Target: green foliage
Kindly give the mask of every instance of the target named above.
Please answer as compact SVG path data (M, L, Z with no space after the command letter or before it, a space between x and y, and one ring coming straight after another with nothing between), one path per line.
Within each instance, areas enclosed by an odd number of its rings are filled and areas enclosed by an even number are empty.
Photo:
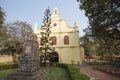
M18 67L18 63L0 63L0 70L13 69Z
M71 65L67 65L68 68L73 79L74 80L88 80L91 79L87 76L81 73L80 72L75 66Z
M70 78L72 79L70 80L88 80L91 79L87 76L81 73L80 73L79 69L76 69L78 68L74 66L69 64L59 64L56 66L61 67L66 69L68 73Z
M47 74L49 74L45 77L49 78L44 80L70 80L70 79L65 69L64 68L56 67L50 67L48 68L47 69Z
M50 19L51 15L49 7L48 10L47 8L44 14L45 14L43 21L43 24L41 28L42 32L41 33L42 38L41 36L41 43L42 47L40 47L40 51L41 50L43 54L42 53L44 63L45 65L43 66L46 66L46 61L50 59L49 57L49 53L53 50L50 46L51 46L51 36L50 38L51 30L50 32L51 24L51 17ZM42 61L42 60L41 59L41 61Z
M28 37L32 34L33 34L32 26L26 22L20 21L14 21L16 22L11 22L7 24L6 24L8 31L9 39L12 39L13 41L17 41L15 40L19 41L23 42L23 41L27 40Z
M118 36L120 32L119 31L119 27L120 27L119 23L120 23L119 21L120 15L119 16L120 12L119 8L120 8L119 4L120 4L119 0L93 0L95 1L91 0L80 0L80 9L85 10L85 15L89 18L90 28L92 29L91 32L92 30L92 35L98 37L98 38L101 37L103 38L108 36L110 38L117 38L119 39L120 37ZM117 36L114 36L115 35Z
M93 37L97 39L98 39L99 43L99 47L100 46L97 51L99 55L102 55L102 57L104 53L107 53L109 57L110 56L111 56L115 54L115 55L119 55L120 54L119 50L120 52L120 46L119 48L120 40L120 20L119 22L120 16L120 9L119 11L120 7L120 1L118 0L77 0L80 4L80 9L84 10L85 11L85 15L88 17L89 21L89 25L90 25L86 30L86 35Z
M86 62L87 64L92 65L108 65L112 63L110 62Z
M94 69L104 72L110 74L120 77L120 67L119 69L120 65L119 67L117 67L112 64L113 65L109 64L110 65L105 64L107 65L94 65L93 68Z
M0 71L0 80L1 80L7 76L15 72L17 70L15 69L6 69L8 70L4 70Z
M80 44L84 47L84 51L86 56L96 55L98 47L100 47L97 45L99 45L96 41L96 40L86 35L82 36L84 37L80 37Z
M6 24L7 30L7 37L8 35L7 41L6 41L2 50L2 54L8 53L9 54L14 56L16 54L21 53L24 45L24 43L28 38L32 33L33 35L33 31L31 25L26 22L18 21L14 21L16 22Z
M2 7L0 5L0 28L2 24L3 24L5 19L4 20L5 13L3 11Z
M0 5L0 53L2 53L2 50L4 46L6 41L7 41L7 32L6 34L7 31L6 26L4 24L4 19L5 21L4 16L5 18L5 13L3 11L2 7Z

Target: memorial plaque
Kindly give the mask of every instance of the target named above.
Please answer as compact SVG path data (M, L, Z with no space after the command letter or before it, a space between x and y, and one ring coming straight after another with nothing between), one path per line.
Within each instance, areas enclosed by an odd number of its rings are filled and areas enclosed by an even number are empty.
M27 46L25 50L25 53L30 53L31 47L32 46Z

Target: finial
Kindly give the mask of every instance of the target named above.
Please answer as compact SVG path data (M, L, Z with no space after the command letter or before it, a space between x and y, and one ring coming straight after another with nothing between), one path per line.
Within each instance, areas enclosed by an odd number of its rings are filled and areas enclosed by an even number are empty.
M36 31L38 28L38 23L36 21L34 28Z
M75 19L74 23L74 27L78 27L78 25Z
M56 6L54 9L54 14L58 14L58 8Z

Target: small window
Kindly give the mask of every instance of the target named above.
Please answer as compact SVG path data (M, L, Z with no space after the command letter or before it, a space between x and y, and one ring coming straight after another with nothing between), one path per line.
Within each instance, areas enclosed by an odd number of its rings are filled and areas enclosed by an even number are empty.
M44 45L45 41L42 37L41 39L41 43L39 44Z
M56 37L55 36L51 37L52 40L52 44L55 45L56 45Z
M57 26L56 22L55 24L54 22L53 26Z
M69 44L69 37L68 36L64 36L64 44Z

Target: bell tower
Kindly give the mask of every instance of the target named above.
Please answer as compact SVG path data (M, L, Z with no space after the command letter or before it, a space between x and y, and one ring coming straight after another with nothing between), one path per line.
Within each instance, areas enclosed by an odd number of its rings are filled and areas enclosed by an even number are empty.
M51 15L52 20L60 20L61 19L59 13L58 9L59 8L55 7L53 12L52 17Z
M59 8L55 7L54 12L54 14L58 14L58 9Z

